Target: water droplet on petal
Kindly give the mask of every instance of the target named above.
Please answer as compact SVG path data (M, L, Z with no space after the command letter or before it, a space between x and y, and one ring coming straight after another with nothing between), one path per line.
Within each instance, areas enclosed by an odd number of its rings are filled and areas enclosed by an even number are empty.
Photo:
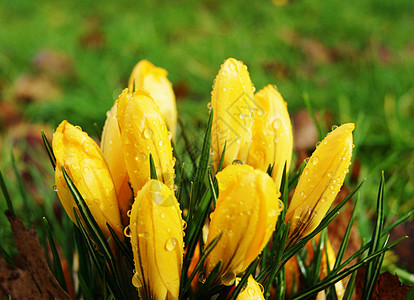
M82 131L82 128L79 126L75 126L76 129Z
M163 140L160 140L158 144L159 144L160 147L162 147L164 143Z
M124 235L127 237L131 237L131 234L130 227L128 226L124 228Z
M198 276L198 279L201 284L205 284L206 280L206 277L204 272L200 272Z
M247 290L247 294L250 296L254 296L255 292L253 288L252 287L248 287Z
M137 288L141 288L142 286L141 282L139 278L138 273L134 273L133 277L132 278L132 285Z
M280 119L275 119L273 122L273 127L276 131L277 130L281 127L282 123Z
M315 165L318 163L319 159L319 157L318 156L314 156L312 159L312 164Z
M240 119L245 119L246 116L245 113L242 113L239 115Z
M168 132L168 139L171 140L172 138L172 133L170 132Z
M332 131L338 128L338 126L336 125L334 125L331 127Z
M127 211L127 216L130 217L131 217L131 215L132 211L130 210Z
M243 162L241 160L235 159L237 160L233 160L232 165L243 165Z
M177 239L173 237L171 237L166 241L165 246L166 250L169 251L170 251L174 250L178 243Z
M221 279L222 283L225 285L229 286L234 284L236 278L236 274L232 272L225 274Z
M144 133L144 137L148 139L152 136L153 133L151 129L149 128L145 128Z
M53 187L52 188L54 192L57 192L57 185L53 185Z

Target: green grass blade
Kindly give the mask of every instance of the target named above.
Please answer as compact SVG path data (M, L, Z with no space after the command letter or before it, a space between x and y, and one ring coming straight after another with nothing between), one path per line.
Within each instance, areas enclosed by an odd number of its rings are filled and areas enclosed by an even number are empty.
M56 167L56 160L55 156L53 152L53 149L46 136L43 130L41 132L42 140L43 142L47 153L53 168L54 170Z
M197 273L203 268L204 262L205 261L207 257L217 244L220 239L222 235L222 233L221 233L217 237L210 242L205 248L200 258L193 271L189 277L186 284L185 284L183 289L181 290L181 294L184 295L186 294L191 285L191 283Z
M153 179L158 179L155 165L153 159L151 152L149 156L150 170L150 178Z
M47 217L43 217L43 225L48 237L49 243L53 258L53 262L55 275L57 280L63 289L67 290L66 282L64 276L60 258L57 250L49 224L46 218Z
M357 205L359 200L359 193L354 204L353 212L352 213L345 232L339 249L333 269L336 269L340 264L341 263L347 247L351 231L355 218L357 209Z
M1 170L0 171L0 186L1 188L6 201L8 209L12 214L14 214L14 210L10 195L6 186Z
M254 274L260 259L257 257L249 266L246 270L240 281L236 286L232 293L231 292L231 297L228 299L231 300L235 300L247 283L248 279L250 275Z

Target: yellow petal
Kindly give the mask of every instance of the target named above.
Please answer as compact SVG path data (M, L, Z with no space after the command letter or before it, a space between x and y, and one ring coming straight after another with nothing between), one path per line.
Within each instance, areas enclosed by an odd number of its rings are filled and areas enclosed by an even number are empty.
M177 115L176 102L174 93L171 82L167 78L168 73L165 69L155 66L147 60L141 60L134 68L129 79L128 89L132 92L142 88L150 94L158 106L167 126L175 138L175 136L177 121Z
M93 140L84 132L79 128L72 125L64 120L53 135L53 151L56 158L55 183L58 195L65 210L73 222L76 224L73 208L77 206L68 187L65 182L61 168L63 166L71 178L84 199L99 226L107 238L113 238L106 225L107 221L112 227L121 239L123 239L123 233L115 189L110 172L99 148Z
M104 157L112 176L113 181L115 186L118 199L118 203L123 221L125 225L129 223L129 219L127 216L127 212L131 207L133 196L132 191L128 183L129 179L126 167L123 151L122 141L117 119L117 104L116 102L108 113L107 111L107 118L103 130L101 142L101 149Z
M132 94L128 94L128 89L125 89L119 97L117 118L120 129L126 166L135 195L150 178L149 154L151 153L156 167L158 179L165 183L170 188L174 188L174 168L175 160L173 159L171 143L166 126L157 106L149 94L142 90L139 90Z
M341 126L329 133L316 149L310 158L301 176L287 211L285 221L290 223L288 243L292 243L310 234L319 224L331 205L339 191L343 183L349 167L351 160L353 144L352 133L355 124L349 123Z
M168 187L158 180L149 180L138 194L132 207L130 228L131 238L131 244L133 250L136 274L134 275L133 282L137 288L142 299L178 299L184 247L183 236L183 222L179 205L173 193Z
M246 66L240 61L230 58L223 63L219 72L215 80L213 90L211 96L211 106L214 110L211 139L212 139L213 160L216 168L217 168L225 144L226 150L223 167L230 165L236 159L246 163L248 156L251 140L253 121L253 113L255 108L255 104L253 99L254 87L252 83Z
M277 186L280 186L285 162L287 166L287 170L289 170L291 160L293 145L293 139L291 121L287 109L287 105L278 91L275 86L269 85L264 88L255 94L255 103L257 107L255 111L251 148L249 153L248 164L263 171L267 171L269 165L273 166L272 176Z
M251 274L248 278L246 287L240 292L236 299L237 300L259 300L264 299L263 292L263 288L260 284L256 282L252 275Z
M278 199L280 194L271 178L264 172L245 165L230 165L216 175L219 185L219 194L215 211L210 215L211 219L207 243L208 244L223 231L223 235L206 260L206 270L208 275L218 262L222 259L222 266L218 275L218 280L227 285L233 284L236 275L244 271L249 264L260 254L274 230L277 219L282 207L281 203Z

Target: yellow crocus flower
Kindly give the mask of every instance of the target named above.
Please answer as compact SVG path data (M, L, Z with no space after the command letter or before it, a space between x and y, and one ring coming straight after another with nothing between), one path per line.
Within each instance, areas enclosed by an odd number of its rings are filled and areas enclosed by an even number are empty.
M138 90L131 95L126 88L121 94L117 100L118 106L117 118L120 130L126 166L135 195L150 178L150 174L149 155L152 154L157 173L158 179L165 183L171 190L174 186L174 168L175 160L173 160L171 142L167 128L158 108L154 101L146 91Z
M263 171L267 171L269 165L273 166L272 176L277 186L280 185L283 173L285 162L288 170L290 165L293 146L293 139L291 121L287 109L287 105L275 86L268 85L255 94L255 103L257 107L255 111L251 148L249 153L248 164Z
M131 212L130 231L131 242L134 258L136 272L133 277L132 282L138 289L141 299L178 299L183 258L183 250L184 246L183 237L183 223L180 208L172 190L158 180L150 180L144 186L135 199Z
M127 216L127 212L130 208L132 203L133 195L132 191L128 183L129 179L128 173L127 173L123 150L121 135L119 129L117 117L116 117L118 104L116 102L108 113L107 111L107 118L103 130L101 141L101 149L106 162L111 173L117 194L118 199L118 203L121 213L123 224L126 225L130 222Z
M230 165L216 175L219 187L219 194L215 211L210 215L211 221L207 241L207 245L221 233L223 233L218 243L206 259L205 267L207 276L221 259L222 263L221 268L218 273L217 281L227 285L233 284L237 274L243 272L260 253L268 242L277 222L278 216L283 206L279 199L280 194L271 177L264 172L247 165Z
M255 107L253 98L254 88L252 83L246 66L240 61L233 58L229 58L223 63L219 72L215 79L213 90L211 96L211 106L214 110L211 139L214 165L217 168L225 144L227 146L223 163L223 167L231 165L234 160L239 160L246 164L247 161L252 137L253 115Z
M53 135L53 140L52 145L54 154L56 158L55 183L58 196L65 210L73 222L76 224L73 208L77 207L72 195L65 181L61 168L63 166L76 186L89 208L101 230L107 238L111 238L112 236L107 227L106 223L110 224L120 238L123 239L123 228L121 222L116 192L111 175L100 149L96 143L84 132L78 127L72 125L64 120L58 127Z
M129 91L133 92L139 89L143 89L148 92L157 104L169 130L171 131L174 137L175 137L177 122L177 113L175 95L171 83L167 77L168 73L165 69L155 66L150 62L146 60L141 60L134 68L130 76L128 86Z
M288 239L288 245L289 245L308 235L318 226L330 207L341 187L348 172L351 161L353 145L352 131L354 130L354 123L347 123L330 132L314 151L303 171L287 211L285 221L290 223Z
M254 279L252 275L251 274L248 278L246 287L240 292L236 299L237 300L260 300L264 299L263 292L263 287Z

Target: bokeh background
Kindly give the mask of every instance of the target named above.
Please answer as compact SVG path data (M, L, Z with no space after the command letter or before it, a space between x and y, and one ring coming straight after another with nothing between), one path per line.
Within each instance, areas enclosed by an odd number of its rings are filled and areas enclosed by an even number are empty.
M308 98L325 134L333 124L356 122L354 160L356 181L368 178L362 192L358 226L362 237L369 236L381 170L386 170L386 213L390 220L413 209L414 199L414 0L360 0L338 1L325 0L223 1L216 0L136 1L56 1L0 0L0 100L1 158L0 165L12 195L24 205L21 189L31 189L31 196L40 203L46 199L56 201L50 167L40 148L40 129L44 130L50 138L53 130L63 119L80 126L91 135L97 137L106 117L106 113L126 84L133 66L143 58L168 70L177 98L179 115L197 149L200 134L207 120L207 108L214 78L224 60L230 56L242 60L248 67L257 91L269 83L277 85L287 103L291 116L298 119L296 127L306 133L311 124L302 114ZM29 180L17 184L13 171L12 149L15 157L15 165ZM0 240L6 239L5 219L0 216ZM413 235L413 226L411 221L401 229L401 234ZM405 261L401 267L412 271L414 263ZM5 202L0 200L1 212L6 208Z

